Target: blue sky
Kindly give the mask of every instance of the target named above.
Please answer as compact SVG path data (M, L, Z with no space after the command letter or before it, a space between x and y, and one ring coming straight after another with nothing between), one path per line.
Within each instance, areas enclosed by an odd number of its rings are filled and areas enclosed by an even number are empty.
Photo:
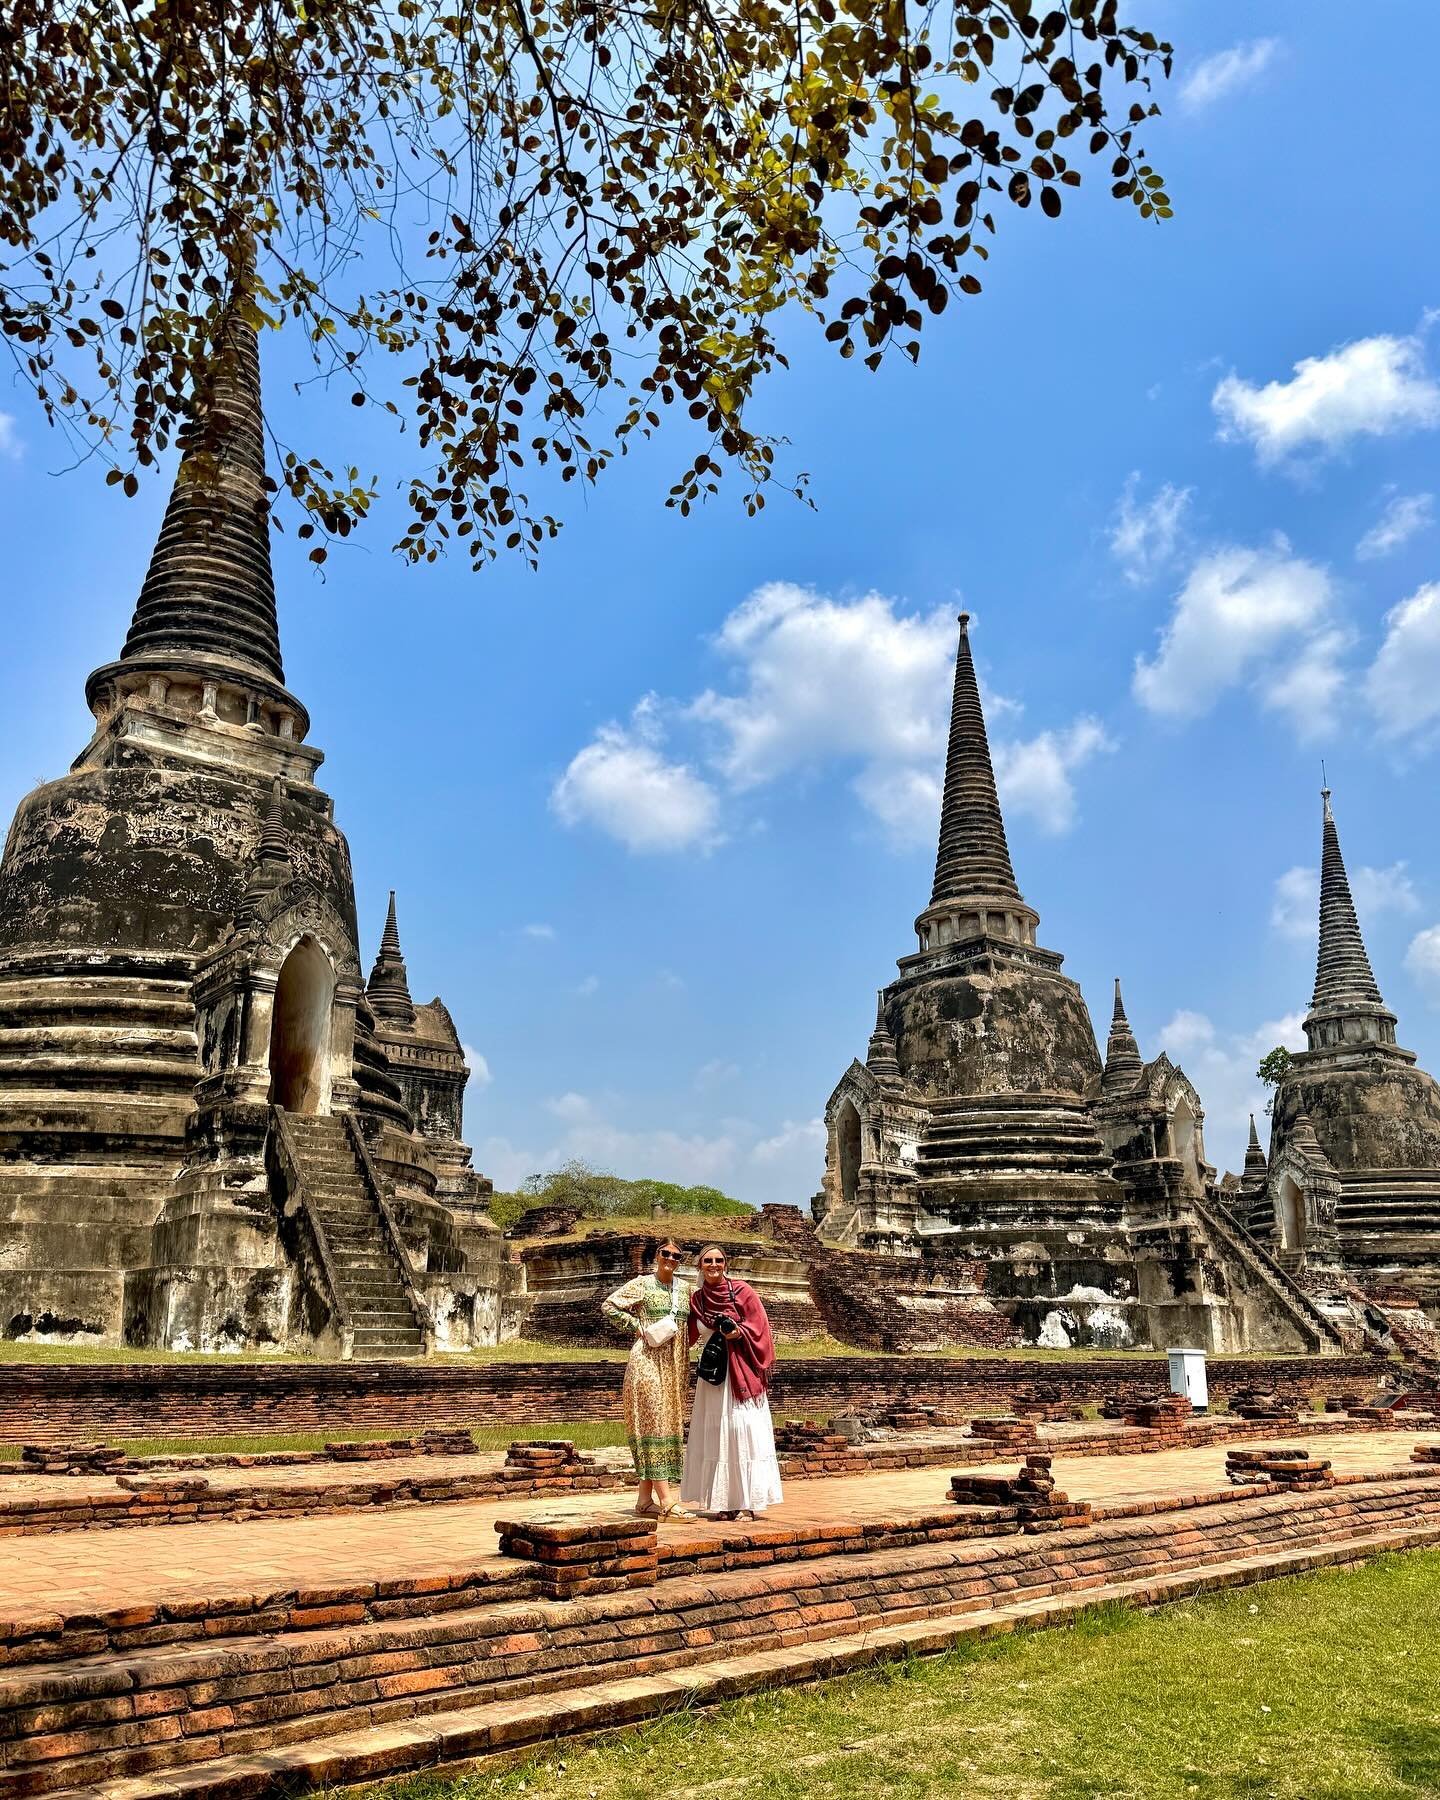
M1323 755L1372 959L1405 1044L1440 1071L1440 848L1434 799L1440 729L1440 345L1439 172L1431 86L1440 22L1425 0L1385 8L1383 41L1361 56L1348 6L1178 1L1133 10L1178 45L1176 77L1146 140L1178 215L1150 229L1090 180L1058 223L1008 216L981 296L932 326L921 362L872 374L801 337L763 404L811 482L815 511L777 498L752 522L731 490L686 521L662 509L664 491L694 450L681 428L629 458L586 497L567 489L568 525L535 574L504 563L477 577L457 561L413 571L386 551L400 527L398 446L335 395L295 396L293 347L266 344L267 401L281 437L317 423L383 482L375 523L316 577L289 536L275 545L288 678L306 703L355 864L367 963L394 885L413 992L442 995L479 1058L466 1113L477 1164L502 1185L575 1154L624 1174L715 1181L746 1199L805 1202L819 1184L824 1099L869 1034L874 1002L928 897L956 608L970 607L1018 880L1105 1032L1116 973L1145 1055L1169 1048L1200 1087L1211 1159L1238 1167L1257 1056L1296 1029L1311 989ZM65 768L86 739L83 675L119 648L165 498L162 483L129 503L65 460L23 392L0 387L0 511L11 574L0 810Z

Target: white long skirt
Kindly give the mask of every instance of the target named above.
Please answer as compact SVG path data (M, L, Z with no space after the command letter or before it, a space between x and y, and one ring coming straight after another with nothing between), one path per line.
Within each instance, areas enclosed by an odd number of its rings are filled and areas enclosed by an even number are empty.
M748 1402L735 1402L728 1378L719 1385L697 1380L684 1462L681 1501L709 1513L751 1511L757 1514L784 1501L768 1399L764 1394Z

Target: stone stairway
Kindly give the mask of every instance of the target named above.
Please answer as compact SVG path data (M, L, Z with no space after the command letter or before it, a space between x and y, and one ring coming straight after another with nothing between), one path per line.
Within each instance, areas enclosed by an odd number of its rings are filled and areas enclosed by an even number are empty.
M344 1119L284 1113L284 1123L296 1150L307 1203L323 1228L342 1301L352 1318L355 1359L423 1356L424 1333L368 1172L352 1144Z

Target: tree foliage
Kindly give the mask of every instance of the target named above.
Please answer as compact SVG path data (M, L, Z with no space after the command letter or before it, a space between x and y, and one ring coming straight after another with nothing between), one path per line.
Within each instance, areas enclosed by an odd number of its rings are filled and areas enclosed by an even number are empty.
M841 357L917 356L925 324L976 292L1001 210L1059 215L1087 157L1100 160L1114 195L1146 218L1168 218L1171 202L1136 138L1170 47L1118 18L1118 0L1075 0L1053 8L1023 0L640 0L13 0L0 11L0 334L49 416L131 493L215 381L217 318L232 296L256 325L289 322L307 332L318 375L414 430L403 553L425 559L459 539L477 565L505 548L533 559L558 520L527 496L535 479L591 482L671 410L687 412L702 443L667 494L684 513L736 467L752 512L773 483L804 484L776 467L777 442L750 421L756 388L785 358L776 333L781 315L806 315ZM365 513L374 489L303 444L280 448L279 478L301 510L316 560Z
M1269 1088L1278 1088L1285 1078L1292 1060L1291 1053L1284 1045L1279 1045L1266 1054L1259 1063L1256 1076ZM1273 1111L1274 1099L1273 1094L1266 1108L1267 1113Z
M596 1169L575 1158L553 1171L528 1175L515 1193L497 1193L491 1198L491 1215L505 1229L525 1212L539 1206L574 1207L585 1218L648 1219L657 1204L668 1213L687 1217L708 1216L721 1217L750 1216L754 1209L709 1185L687 1186L648 1178L626 1179Z

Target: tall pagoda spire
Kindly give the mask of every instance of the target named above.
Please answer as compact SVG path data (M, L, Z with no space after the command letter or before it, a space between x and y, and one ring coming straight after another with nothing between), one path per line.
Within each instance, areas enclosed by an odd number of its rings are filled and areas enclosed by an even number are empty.
M961 613L936 865L930 904L915 922L922 953L940 950L951 944L981 940L1013 946L1034 946L1038 915L1023 901L1013 872L969 639L970 614Z
M1119 977L1115 979L1113 1010L1102 1080L1102 1096L1109 1098L1133 1089L1143 1076L1144 1066L1135 1037L1123 1005Z
M1338 839L1329 788L1322 790L1323 815L1318 958L1312 1009L1332 1004L1383 1003L1365 950Z
M1319 938L1315 987L1305 1027L1311 1051L1349 1043L1394 1042L1394 1016L1386 1009L1366 952L1339 843L1329 788L1322 789L1322 853L1319 912Z
M379 951L367 985L367 997L376 1016L407 1026L414 1025L416 1014L408 986L407 972L401 950L396 914L395 890L391 890L386 921Z
M943 794L940 833L931 906L977 894L1020 900L999 804L984 717L969 640L969 613L961 613Z
M181 434L183 453L168 506L120 660L158 663L171 658L217 660L234 673L256 675L280 685L284 680L271 564L258 346L255 329L232 302L221 320L206 411Z

